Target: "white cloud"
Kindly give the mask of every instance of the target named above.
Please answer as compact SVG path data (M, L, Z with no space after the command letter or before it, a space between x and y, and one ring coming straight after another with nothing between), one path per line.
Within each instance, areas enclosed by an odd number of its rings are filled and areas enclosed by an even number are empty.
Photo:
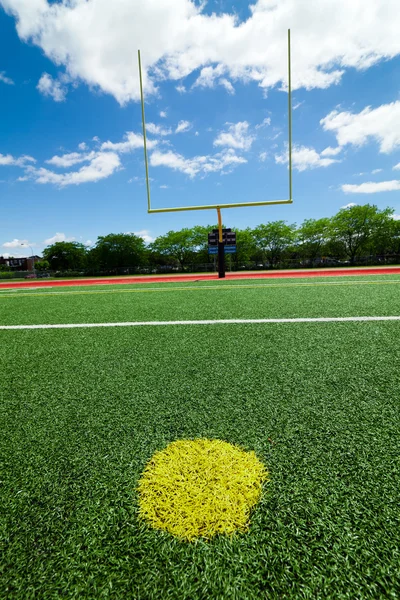
M84 142L83 142L79 144L78 147L81 151L85 151L87 148L87 144Z
M70 168L70 167L83 162L86 162L93 159L98 153L93 151L87 154L73 153L65 154L62 156L54 156L50 159L45 161L46 163L57 167L64 168Z
M160 189L168 189L169 186L167 185L160 185L160 187L159 185Z
M92 141L96 142L100 142L100 138L98 136L94 136L92 139Z
M160 111L159 115L161 118L165 118L167 117L167 113L164 111Z
M205 3L196 3L189 0L155 0L148 2L113 0L50 2L46 0L0 0L0 5L16 18L18 34L22 40L34 42L56 65L64 65L70 76L113 95L121 104L139 96L138 74L134 58L137 47L141 48L146 92L155 91L157 78L180 80L198 69L222 66L227 76L245 81L252 80L265 89L285 83L287 75L285 33L288 26L292 26L294 55L293 88L325 88L339 82L346 68L365 69L378 62L398 55L400 51L400 17L397 0L329 0L319 1L301 0L254 0L249 18L242 22L233 13L205 14ZM152 78L147 74L151 68Z
M134 183L132 182L139 183L140 185L144 185L146 183L146 179L147 178L143 177L134 176L128 180L128 183ZM149 181L153 181L155 180L151 177L149 177Z
M326 156L335 156L339 154L341 152L342 148L340 147L333 148L331 147L327 147L321 152L321 156L325 157Z
M400 220L400 214L393 214L392 216L393 220Z
M393 170L400 170L400 163L396 164L393 168Z
M139 230L141 231L137 231L131 232L135 235L142 238L145 242L145 243L149 243L153 242L155 238L151 236L149 231L147 230Z
M268 155L267 152L264 151L259 154L259 158L260 162L265 162L267 158Z
M111 150L116 152L125 153L129 152L135 149L143 148L143 137L133 132L127 132L124 136L125 141L116 143L110 141L104 142L101 146L101 150ZM147 147L150 149L154 147L157 143L157 141L147 140Z
M194 83L193 87L209 87L211 88L215 86L216 80L224 74L226 70L225 65L221 64L215 67L211 66L208 66L201 69L200 74Z
M245 163L248 161L242 157L238 157L232 149L228 149L216 154L212 156L198 156L188 159L177 153L170 151L163 153L159 151L154 151L150 158L150 164L155 167L160 166L164 166L183 173L192 178L199 174L206 174L212 172L226 172L225 169L231 170L236 165Z
M184 85L177 85L175 89L181 94L186 93L186 89Z
M383 171L383 169L379 168L378 169L374 169L371 173L373 174L377 174Z
M378 142L381 153L389 153L400 146L400 100L392 103L380 106L374 109L367 107L359 113L343 112L333 111L320 121L325 131L332 131L336 136L339 146L343 146L349 144L360 147L367 143L370 138Z
M243 121L235 124L230 124L227 132L221 132L214 141L214 146L225 146L236 149L245 150L249 150L254 140L254 136L248 134L249 125L247 121Z
M217 85L221 85L227 90L229 94L233 95L236 92L231 82L225 77L223 77L227 70L223 64L220 64L215 67L211 66L205 67L201 69L200 74L193 85L193 87L213 88Z
M183 172L193 178L200 170L199 166L198 157L191 159L186 159L181 155L171 151L165 153L158 151L156 151L151 154L150 163L152 167L162 166ZM206 157L204 157L205 161Z
M271 122L271 118L267 117L268 118L264 118L264 121L263 119L262 123L256 125L255 128L255 129L259 129L268 126L270 126Z
M293 109L294 111L296 110L304 104L304 101L296 103L293 105Z
M356 204L358 203L349 203L345 205L339 208L343 209L346 209L351 208L358 205Z
M90 160L89 164L84 166L79 170L61 174L44 168L27 167L26 174L37 183L42 184L54 184L60 187L64 187L70 185L77 185L90 182L95 182L110 176L121 167L120 157L115 152L100 152L95 154L94 158Z
M235 94L235 90L232 84L228 79L224 78L223 78L219 80L220 85L221 85L226 89L229 94L233 95Z
M57 233L52 237L45 240L44 239L44 244L47 245L51 245L58 242L70 242L75 241L76 237L68 237L63 233Z
M5 242L2 246L6 248L19 248L23 245L29 245L33 246L35 244L30 244L28 240L25 239L21 240L16 238L10 242Z
M19 253L12 252L14 253L3 253L1 254L4 259L17 258L24 258L26 257L26 253L17 252Z
M182 133L187 131L191 129L192 125L189 121L183 120L179 121L179 122L175 131L175 133Z
M27 162L35 163L36 161L33 157L26 155L24 155L18 158L14 158L11 154L6 155L0 154L0 166L14 166L25 167Z
M1 71L0 74L0 82L2 82L8 85L14 85L14 81L10 78L6 76L5 71Z
M335 159L322 157L315 149L303 146L298 146L294 145L292 149L292 162L293 168L297 169L300 172L310 169L329 166L334 163L341 162ZM286 144L286 149L281 155L275 155L275 160L277 164L288 164L288 150Z
M278 131L276 134L269 138L271 141L275 141L276 140L281 136L283 132L282 131Z
M7 155L0 154L0 166L6 166L13 165L15 164L15 160L13 156L9 154Z
M43 73L38 83L37 88L44 96L49 96L53 98L57 102L62 102L66 99L67 90L65 86L58 80L53 79L48 73Z
M85 241L84 244L86 247L90 247L94 245L92 244L94 244L92 240L89 239Z
M199 132L197 130L195 133L195 136L199 136Z
M346 184L342 185L342 190L346 193L350 193L371 194L390 191L396 191L400 190L400 180L391 180L393 181L375 182L366 182L359 185Z
M170 128L164 128L163 126L154 124L154 123L149 122L151 123L146 123L146 131L147 131L154 135L165 136L171 135L172 131ZM143 146L143 141L142 144Z

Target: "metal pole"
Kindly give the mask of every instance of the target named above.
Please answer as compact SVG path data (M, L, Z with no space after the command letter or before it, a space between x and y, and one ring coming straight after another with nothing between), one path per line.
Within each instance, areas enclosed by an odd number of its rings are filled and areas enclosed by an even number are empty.
M32 266L33 274L35 274L35 261L34 254L32 249L33 248L29 246L32 254Z
M291 78L291 31L292 30L288 29L288 107L289 129L289 200L292 201L292 101Z
M145 170L146 176L146 180L148 203L148 212L151 208L150 195L150 190L149 177L148 166L147 145L146 134L145 117L145 113L144 100L142 78L141 59L140 50L138 50L139 73L140 85L141 98L142 120L143 131L144 149Z
M222 221L221 212L219 207L217 207L218 221L219 238L218 243L218 278L225 278L225 256L223 238L222 225Z
M270 201L251 202L241 203L234 203L215 205L204 205L180 207L163 208L153 209L148 210L149 213L154 213L173 212L195 210L221 209L230 208L248 207L261 206L283 204L291 204L294 202L291 200L274 200Z
M31 246L27 244L21 243L21 246L26 246L30 248L32 259L32 269L34 275L35 273L35 263L34 254Z

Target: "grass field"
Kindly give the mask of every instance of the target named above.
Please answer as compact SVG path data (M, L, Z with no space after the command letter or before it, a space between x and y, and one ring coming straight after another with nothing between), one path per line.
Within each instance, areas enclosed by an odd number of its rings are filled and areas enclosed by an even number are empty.
M342 322L256 323L19 330L0 330L0 480L0 544L0 597L27 599L77 598L165 599L400 598L400 321ZM376 316L400 316L400 276L384 275L311 280L267 280L106 286L37 290L1 290L0 295L0 325L50 324L190 320ZM218 438L254 451L271 473L261 500L252 517L249 533L189 543L151 529L139 520L136 485L150 456L176 439Z

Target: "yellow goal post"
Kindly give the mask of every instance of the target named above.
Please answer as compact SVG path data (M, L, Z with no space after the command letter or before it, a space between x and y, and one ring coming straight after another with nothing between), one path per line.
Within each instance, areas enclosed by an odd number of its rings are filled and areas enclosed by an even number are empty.
M291 78L291 32L289 28L287 41L288 45L288 160L289 182L289 199L267 200L248 202L243 202L220 204L222 203L191 206L186 206L159 208L151 208L151 200L148 158L146 133L145 112L145 106L143 88L141 58L140 50L138 50L138 57L141 103L144 151L145 170L148 206L148 213L160 213L184 211L216 209L218 214L219 230L219 237L222 242L222 230L221 209L230 208L248 207L283 204L290 204L293 202L292 195L292 101Z

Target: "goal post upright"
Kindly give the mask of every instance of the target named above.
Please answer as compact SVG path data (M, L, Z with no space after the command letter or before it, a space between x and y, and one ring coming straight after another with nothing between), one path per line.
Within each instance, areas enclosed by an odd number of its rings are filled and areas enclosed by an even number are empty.
M142 76L141 61L141 57L140 50L138 50L139 77L140 83L141 102L142 118L143 135L144 147L144 155L146 178L147 195L148 203L148 212L151 213L151 202L150 191L149 174L148 165L147 142L146 136L145 113L144 99L143 88Z
M289 198L292 203L292 197L292 92L291 69L291 31L292 30L288 29L288 156L289 178Z

